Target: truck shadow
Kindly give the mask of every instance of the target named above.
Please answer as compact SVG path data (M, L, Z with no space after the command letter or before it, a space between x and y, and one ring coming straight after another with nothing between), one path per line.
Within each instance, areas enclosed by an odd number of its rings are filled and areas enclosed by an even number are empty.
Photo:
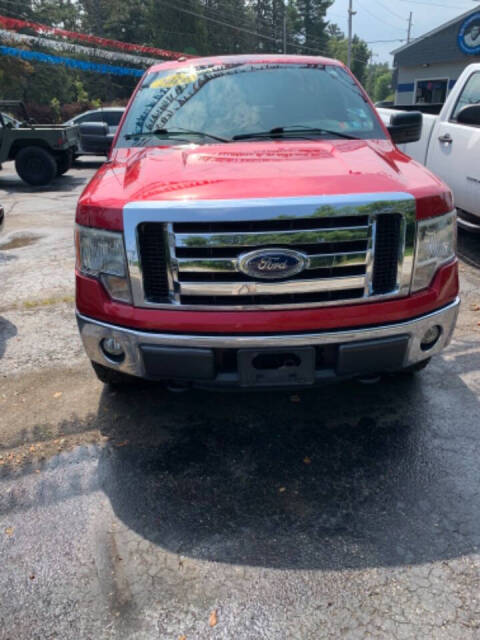
M106 158L99 159L98 157L87 159L83 156L82 159L76 159L73 164L73 168L84 169L97 169L103 165L106 162Z
M147 540L172 552L198 559L256 566L297 569L340 569L427 563L471 553L480 545L480 517L478 447L478 400L458 376L449 374L449 364L440 359L419 378L393 377L374 387L345 384L292 395L283 393L167 395L153 387L113 394L104 390L98 414L113 416L102 426L102 433L115 443L102 449L97 475L117 517Z
M66 192L78 190L78 187L86 183L90 176L78 176L68 174L55 178L49 185L36 187L28 185L15 175L10 174L5 176L0 175L0 189L8 193L45 193Z
M16 326L5 318L0 315L0 360L5 353L7 345L8 340L16 336L17 334L17 330Z

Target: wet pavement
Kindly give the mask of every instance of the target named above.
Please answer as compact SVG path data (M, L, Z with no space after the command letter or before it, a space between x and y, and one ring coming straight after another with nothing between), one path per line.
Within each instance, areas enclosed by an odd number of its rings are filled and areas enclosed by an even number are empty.
M454 343L420 375L387 377L372 387L351 383L297 393L169 393L147 383L123 392L109 390L96 381L82 352L72 318L71 247L73 196L51 233L30 245L0 252L14 257L0 265L9 275L13 260L22 266L0 296L0 639L65 638L283 640L330 638L480 639L480 314L479 273L480 238L460 236L463 304ZM51 220L55 192L46 192L44 201L37 195L4 195L1 199L9 216L9 202L17 197L17 213L7 220L7 241L21 233L41 236ZM28 292L30 272L38 262L42 276L31 302ZM94 171L90 166L77 168L72 179L83 180ZM56 244L55 260L48 264L52 236ZM35 203L41 212L33 217Z

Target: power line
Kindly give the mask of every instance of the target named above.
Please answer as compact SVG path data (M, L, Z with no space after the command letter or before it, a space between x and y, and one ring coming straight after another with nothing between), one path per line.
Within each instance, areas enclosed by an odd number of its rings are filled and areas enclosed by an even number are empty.
M165 0L159 0L159 2L172 9L201 18L214 23L224 26L233 30L241 31L259 37L263 39L272 41L278 44L280 40L279 38L248 29L240 26L236 26L224 21L209 17L188 9L174 5ZM327 51L307 46L294 41L288 40L289 44L304 50L308 50L322 54L328 53Z
M405 38L398 38L396 39L389 39L381 40L369 41L365 41L367 45L368 44L374 44L385 43L400 42L404 42L405 40Z
M400 27L396 25L393 25L382 18L381 18L367 9L366 7L362 5L362 10L378 21L396 30L400 30Z
M203 15L192 11L189 6L185 6L186 0L182 0L184 4L179 6L167 5L173 9L184 10L184 12L192 14L210 21L218 20L218 18L222 19L228 23L228 27L234 29L238 29L237 25L230 22L231 19L240 20L243 24L243 28L248 29L249 32L264 39L268 39L275 42L279 42L282 38L280 34L282 24L280 22L276 25L279 31L279 35L277 37L258 31L252 31L248 18L245 14L231 9L227 12L210 9L207 7L203 7ZM292 39L288 39L288 43L293 46L323 54L329 55L328 49L323 48L319 40L315 39L309 38L310 43L320 45L317 47L310 47L302 44ZM257 16L252 17L255 22L259 21L268 29L272 29L275 25L266 21L265 19ZM204 13L208 11L215 14L216 18L212 18Z
M385 10L392 15L405 22L407 19L403 16L401 16L393 11L392 10L391 8L387 7L379 0L375 0L375 2Z
M405 2L409 4L415 4L424 5L432 7L437 7L457 9L468 11L469 7L461 7L452 5L440 4L435 2L433 3L427 2L420 0L400 0L401 2Z

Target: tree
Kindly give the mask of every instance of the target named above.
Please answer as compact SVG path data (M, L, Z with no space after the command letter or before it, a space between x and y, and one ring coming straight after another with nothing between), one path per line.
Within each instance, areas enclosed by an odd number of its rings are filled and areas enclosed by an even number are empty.
M329 23L327 26L326 30L329 38L334 38L341 39L345 37L344 33L343 32L337 24L333 23Z
M392 96L392 73L389 71L377 77L375 84L374 97L374 101L380 101L388 99Z
M384 100L389 97L392 91L392 72L387 63L370 64L367 71L367 77L365 85L367 92L373 101L377 101Z
M355 35L352 40L352 53L351 70L362 85L367 80L367 71L368 63L371 53L366 42ZM332 37L328 42L328 46L331 57L338 59L347 64L348 58L348 40L342 33L342 37Z
M327 51L327 45L329 37L326 29L327 25L325 18L327 9L333 4L333 0L297 0L297 10L302 22L301 31L304 41L305 53L320 54L325 54Z
M160 48L200 55L257 52L283 52L284 18L287 26L287 52L296 53L329 55L347 62L347 40L338 25L326 21L326 11L334 0L231 0L25 0L12 10L12 0L0 0L0 11L4 14L94 35ZM16 95L29 93L28 101L49 106L55 98L61 105L69 101L83 102L86 94L91 102L98 99L103 102L124 101L129 97L137 81L134 77L101 74L34 62L30 64L6 58L4 64L0 65L0 87ZM366 66L371 53L366 43L355 35L352 44L352 71L362 83L366 83L370 95L384 95L387 90L387 78L378 78L388 72L388 66L376 69ZM93 60L72 50L70 57ZM58 53L46 47L40 47L47 52ZM120 65L134 66L119 60ZM23 32L32 33L27 27Z

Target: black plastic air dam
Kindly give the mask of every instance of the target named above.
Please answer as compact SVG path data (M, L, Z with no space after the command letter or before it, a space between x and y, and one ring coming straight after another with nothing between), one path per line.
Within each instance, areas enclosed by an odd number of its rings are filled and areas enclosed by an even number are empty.
M242 387L308 386L313 385L319 372L315 368L315 347L302 347L300 348L266 349L239 349L237 353L237 368L230 373L231 382ZM166 379L193 382L209 381L213 383L223 377L216 367L216 352L221 350L202 348L183 348L149 345L140 345L146 376L151 379ZM338 345L338 353L332 374L339 376L354 376L398 370L404 366L409 340L408 334L394 337ZM269 361L282 356L286 359L277 367Z
M408 346L409 335L365 341L340 345L339 350L336 371L339 376L345 375L378 373L386 371L392 371L401 369L404 364Z
M215 376L214 352L212 349L167 347L148 345L141 345L140 347L147 376L153 378L163 378L189 380L212 380Z

